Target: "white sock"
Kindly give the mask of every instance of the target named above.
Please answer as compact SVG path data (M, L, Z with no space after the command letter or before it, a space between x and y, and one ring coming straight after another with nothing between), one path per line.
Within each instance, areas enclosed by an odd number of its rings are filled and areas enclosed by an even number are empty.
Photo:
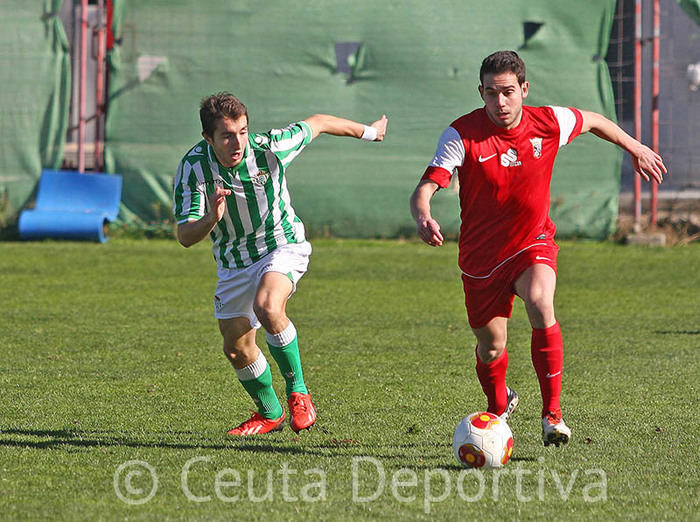
M256 379L264 373L268 366L267 361L263 353L258 348L258 355L256 359L252 364L240 369L234 369L239 380L244 381Z
M276 334L266 333L267 342L272 346L277 347L282 347L286 346L292 342L297 336L297 332L292 322L290 321L287 327L281 332Z

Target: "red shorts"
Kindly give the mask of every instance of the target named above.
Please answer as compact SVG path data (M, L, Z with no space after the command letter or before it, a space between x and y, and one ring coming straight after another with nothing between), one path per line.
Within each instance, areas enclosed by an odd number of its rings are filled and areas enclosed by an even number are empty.
M494 317L511 317L514 298L516 294L514 285L519 276L528 268L536 264L547 264L557 273L557 266L556 261L559 248L553 241L548 241L547 244L533 246L520 253L496 269L487 279L476 279L463 274L462 278L465 295L465 302L470 326L474 329L483 327Z

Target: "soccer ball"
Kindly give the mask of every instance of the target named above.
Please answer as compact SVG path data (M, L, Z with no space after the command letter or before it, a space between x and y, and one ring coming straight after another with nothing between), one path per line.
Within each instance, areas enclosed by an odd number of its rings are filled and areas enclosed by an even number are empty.
M475 412L462 419L454 431L452 444L455 455L462 465L466 467L487 469L503 467L510 458L513 450L513 438L511 430L505 421L496 415L488 412Z

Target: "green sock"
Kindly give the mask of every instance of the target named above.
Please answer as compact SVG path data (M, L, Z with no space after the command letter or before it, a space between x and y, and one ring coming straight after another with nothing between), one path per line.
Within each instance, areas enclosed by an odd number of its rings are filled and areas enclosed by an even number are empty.
M286 383L286 393L288 398L292 392L309 393L304 382L297 337L294 325L290 322L287 328L282 332L278 334L267 334L267 341L270 352L277 363Z
M276 395L272 386L272 377L270 367L262 353L260 353L258 359L252 364L247 367L240 370L236 370L237 375L244 388L256 404L258 413L269 419L278 419L283 413L283 409Z

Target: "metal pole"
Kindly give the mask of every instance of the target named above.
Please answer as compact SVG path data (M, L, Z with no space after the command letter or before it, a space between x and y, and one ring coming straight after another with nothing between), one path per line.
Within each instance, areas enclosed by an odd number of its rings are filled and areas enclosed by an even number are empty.
M635 137L638 141L642 141L642 9L641 0L635 0L635 30L634 63L634 127ZM635 175L634 180L634 226L636 231L639 231L641 224L641 181L640 177Z
M98 0L98 7L97 38L96 75L96 111L95 134L95 169L102 172L104 163L103 157L104 123L104 113L105 109L104 98L104 90L106 43L105 12L104 0Z
M82 174L85 170L85 136L86 122L85 109L86 87L87 40L87 33L88 23L87 12L88 0L81 0L80 46L79 83L79 125L78 148L78 171Z
M652 52L652 123L651 135L652 148L655 152L659 153L659 80L660 42L660 0L653 0L653 29ZM651 185L651 225L656 226L658 215L657 211L658 203L658 184L652 180Z
M617 61L616 65L617 69L616 80L616 85L617 89L616 96L616 113L619 121L623 121L623 116L624 98L623 94L624 88L624 71L623 67L624 63L623 59L624 41L624 0L619 0L617 8Z

